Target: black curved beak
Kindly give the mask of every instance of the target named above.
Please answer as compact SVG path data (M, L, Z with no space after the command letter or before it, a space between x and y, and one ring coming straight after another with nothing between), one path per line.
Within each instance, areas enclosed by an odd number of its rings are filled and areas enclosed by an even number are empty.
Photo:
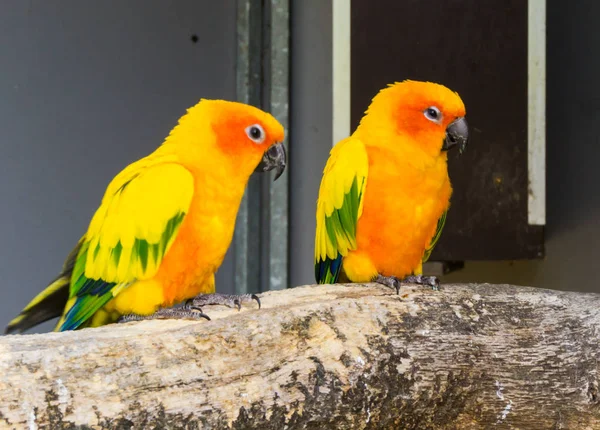
M285 169L287 160L286 150L283 143L278 143L273 145L265 152L261 161L257 167L256 166L255 172L263 172L270 171L276 168L276 174L274 180L276 180L281 176Z
M464 152L466 148L468 140L468 123L464 117L460 117L455 120L449 124L446 130L446 136L443 143L442 150L448 151L450 149L458 145L460 155Z

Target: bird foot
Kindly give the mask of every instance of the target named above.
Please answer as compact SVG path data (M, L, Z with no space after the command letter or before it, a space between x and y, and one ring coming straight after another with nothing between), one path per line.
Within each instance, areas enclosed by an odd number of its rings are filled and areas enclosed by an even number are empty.
M432 287L430 288L435 291L440 291L440 283L439 279L435 276L411 275L406 277L400 282L408 284L409 283Z
M259 310L261 307L261 303L259 297L254 294L250 294L234 295L214 293L215 294L202 294L186 301L184 307L201 310L203 306L212 305L221 305L240 310L243 303L248 303L254 300L257 302Z
M202 318L211 321L210 317L203 312L202 307L209 305L222 305L240 310L242 304L256 300L259 310L261 306L260 298L254 294L232 295L215 293L213 294L203 294L187 300L182 307L176 308L161 308L153 314L145 316L135 314L125 315L118 320L119 324L132 321L137 321L157 319L177 319L198 320Z
M388 277L382 275L378 275L375 280L376 283L379 283L396 290L398 295L402 284L407 284L411 283L421 285L426 285L431 287L435 291L439 291L439 286L440 282L438 278L434 276L410 275L406 277L401 280L397 278L392 276Z
M173 319L196 320L203 318L210 321L208 315L204 314L201 309L197 309L180 307L178 308L162 308L150 315L146 315L130 314L122 316L117 322L120 323L124 323L134 321L138 321L158 319Z

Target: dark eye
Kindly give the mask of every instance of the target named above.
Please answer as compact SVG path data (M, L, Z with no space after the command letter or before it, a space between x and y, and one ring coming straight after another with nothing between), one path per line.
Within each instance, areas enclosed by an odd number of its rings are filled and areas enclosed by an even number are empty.
M250 139L256 143L261 143L264 141L265 137L265 133L262 127L258 124L254 124L246 128L245 131L247 135Z
M437 107L433 106L426 108L424 112L425 117L431 121L435 122L437 123L441 121L442 115L440 111Z
M250 130L250 136L252 139L259 140L262 135L262 134L261 130L257 127L251 127Z

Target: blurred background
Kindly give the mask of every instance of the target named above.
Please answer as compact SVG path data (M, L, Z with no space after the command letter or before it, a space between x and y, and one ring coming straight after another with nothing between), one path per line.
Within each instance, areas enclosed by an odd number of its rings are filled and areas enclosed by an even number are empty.
M287 126L290 163L287 172L275 184L266 176L252 178L239 216L235 240L216 280L219 292L261 291L313 283L314 205L322 171L332 144L355 128L371 97L386 84L407 78L440 82L459 92L465 102L472 138L466 155L450 154L450 173L455 190L445 230L427 271L443 274L444 282L493 282L582 291L598 291L593 268L600 253L600 227L596 223L600 202L596 167L600 149L597 127L600 120L600 63L590 50L600 39L595 19L600 3L580 0L576 9L554 0L440 0L435 8L419 0L199 0L159 1L32 0L0 4L1 67L0 72L0 197L0 232L5 248L0 264L0 322L6 323L59 272L64 259L84 231L109 182L124 166L156 149L186 109L203 97L244 101L268 109ZM47 323L35 331L47 331L53 326Z

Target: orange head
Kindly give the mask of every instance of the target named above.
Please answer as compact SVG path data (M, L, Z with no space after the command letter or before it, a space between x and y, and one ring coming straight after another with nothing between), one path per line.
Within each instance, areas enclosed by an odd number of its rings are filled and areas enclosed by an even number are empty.
M373 99L357 130L358 134L369 134L369 140L380 146L393 146L398 144L398 139L402 138L406 144L415 145L431 156L435 156L448 149L457 146L461 152L465 149L468 136L468 128L465 118L465 107L459 95L446 87L435 83L406 80L402 82L395 83L380 91Z
M213 158L212 162L217 163L223 158L229 159L234 163L236 170L248 177L254 171L266 171L277 169L276 180L283 172L286 165L286 153L283 145L284 135L284 128L272 115L257 108L246 104L221 100L212 100L202 99L198 104L188 109L188 113L181 118L178 125L171 133L165 143L182 143L185 147L189 159Z

